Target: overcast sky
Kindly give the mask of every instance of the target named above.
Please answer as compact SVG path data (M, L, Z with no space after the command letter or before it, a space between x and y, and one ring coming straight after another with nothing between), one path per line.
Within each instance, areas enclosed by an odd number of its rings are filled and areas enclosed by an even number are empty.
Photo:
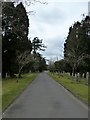
M32 40L35 37L40 37L38 38L43 39L43 42L47 47L46 51L42 52L40 52L43 56L50 60L50 59L53 60L61 59L61 56L63 56L63 46L66 38L68 34L69 28L74 22L75 21L81 21L82 17L83 18L82 14L84 13L85 15L88 14L88 0L83 0L80 2L76 2L76 0L74 2L70 2L70 0L66 2L65 0L62 2L59 0L48 0L48 4L46 5L45 5L38 3L34 5L32 5L27 9L37 12L33 15L29 15L30 24L29 31L29 36Z

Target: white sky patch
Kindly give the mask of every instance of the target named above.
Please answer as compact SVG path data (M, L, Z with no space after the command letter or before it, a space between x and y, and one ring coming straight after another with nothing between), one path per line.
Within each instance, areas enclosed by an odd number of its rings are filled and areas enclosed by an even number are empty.
M61 2L60 0L49 0L48 5L38 4L40 3L38 3L27 8L27 10L34 11L36 11L36 14L34 15L30 15L29 17L30 21L29 36L32 40L35 37L40 37L38 38L43 39L44 44L47 45L47 48L45 52L39 52L44 56L48 59L54 58L52 59L54 60L58 57L60 59L61 59L61 55L63 52L63 48L65 40L66 36L67 37L69 29L74 22L75 21L81 21L83 17L82 14L88 15L88 1L86 0L79 0L79 2L70 2L65 1Z

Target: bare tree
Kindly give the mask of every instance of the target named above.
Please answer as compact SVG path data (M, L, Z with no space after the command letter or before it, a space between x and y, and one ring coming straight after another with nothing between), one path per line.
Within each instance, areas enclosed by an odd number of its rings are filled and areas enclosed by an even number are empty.
M29 52L31 51L25 51L25 52L17 55L17 61L19 65L19 67L18 78L22 77L21 76L21 74L23 67L24 67L28 64L33 61L33 55Z

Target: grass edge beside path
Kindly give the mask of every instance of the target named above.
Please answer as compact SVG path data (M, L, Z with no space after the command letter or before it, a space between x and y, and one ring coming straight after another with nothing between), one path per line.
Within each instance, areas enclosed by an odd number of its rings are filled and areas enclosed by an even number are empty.
M29 73L31 74L26 74L22 75L22 78L20 78L18 83L16 82L17 80L17 78L11 78L3 79L2 82L2 109L3 111L17 98L27 87L36 77L37 75L37 73Z
M88 105L89 104L90 104L89 102L88 104L88 86L84 84L80 83L77 83L69 78L68 76L58 76L58 75L54 73L50 73L49 71L48 75L51 77L65 88L69 91L75 96L83 102Z

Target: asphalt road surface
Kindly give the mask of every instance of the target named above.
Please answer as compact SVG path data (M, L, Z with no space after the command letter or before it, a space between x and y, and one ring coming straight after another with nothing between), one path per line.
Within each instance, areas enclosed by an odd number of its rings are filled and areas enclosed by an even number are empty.
M25 90L8 108L3 114L3 118L88 118L88 107L81 102L76 98L69 92L60 85L55 81L51 78L44 72L45 73L40 73L37 77Z

